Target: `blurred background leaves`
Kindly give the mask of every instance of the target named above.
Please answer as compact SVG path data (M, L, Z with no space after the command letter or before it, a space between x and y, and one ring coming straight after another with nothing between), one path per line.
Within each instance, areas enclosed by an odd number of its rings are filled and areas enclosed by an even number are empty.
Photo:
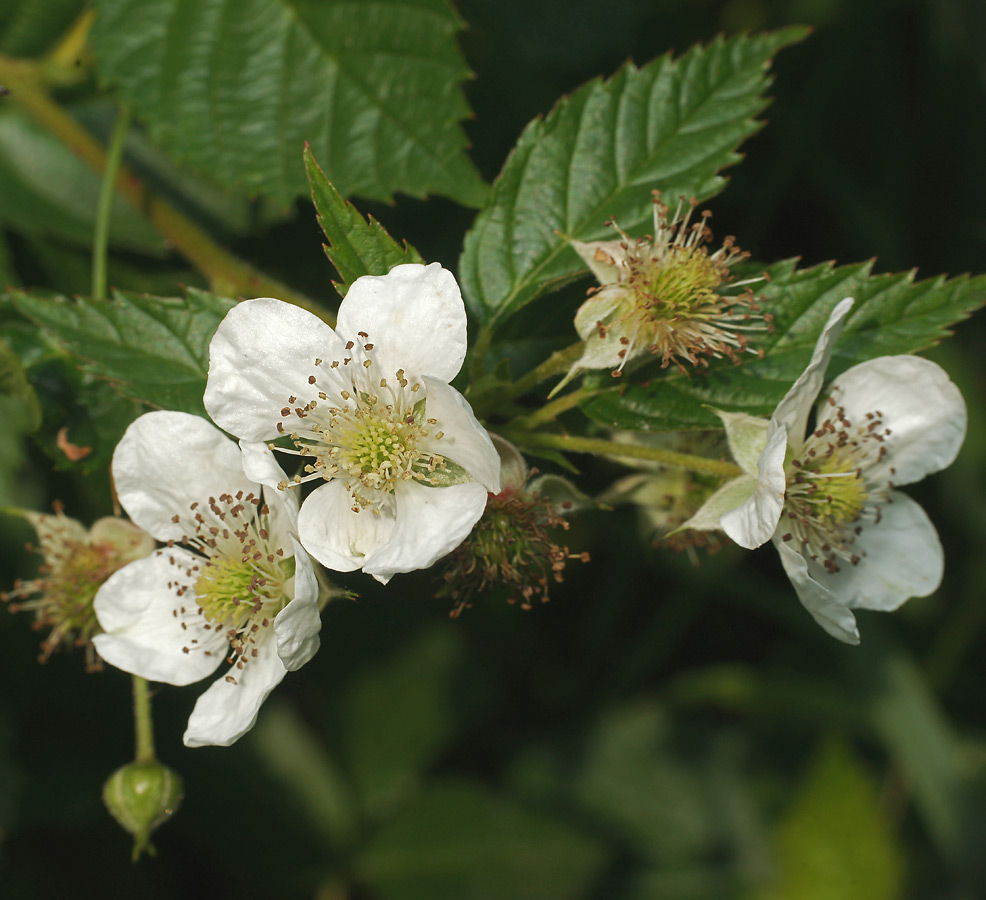
M855 900L974 900L986 893L981 851L986 730L982 535L986 524L983 340L981 315L932 353L959 384L973 413L967 442L956 465L914 491L940 529L949 564L937 596L913 601L891 619L863 614L861 648L839 646L822 635L800 608L773 555L721 551L694 570L688 558L645 546L628 510L576 517L566 541L592 550L592 561L529 614L493 599L450 622L431 573L402 576L384 591L355 577L340 579L363 599L335 601L326 612L322 651L306 669L287 678L253 733L233 748L188 751L179 742L194 694L162 686L154 697L159 755L184 776L188 796L180 813L155 836L160 856L131 867L127 839L99 805L100 784L132 752L128 678L115 671L84 677L79 658L60 654L39 668L36 637L21 618L1 615L0 768L0 879L10 897L139 895L149 900L216 896L389 900L428 898L571 898L575 900ZM527 122L589 79L726 32L808 23L815 34L777 57L768 126L744 145L745 157L712 205L716 237L731 233L758 259L853 262L876 256L877 273L919 267L922 276L983 270L986 121L986 11L962 0L630 0L610 6L584 0L461 0L459 47L475 78L464 90L475 117L464 125L481 178L491 181ZM72 158L47 163L60 149L14 110L0 114L0 273L7 283L71 294L89 290L88 238L96 179ZM181 166L133 129L126 162L211 234L301 291L328 301L334 294L311 205L285 188L273 201L253 198ZM60 497L71 514L110 512L105 452L73 466L43 424L37 444L18 440L34 415L29 392L3 398L0 479L2 499L43 509ZM76 446L100 446L99 430L122 429L135 413L101 382L67 364L58 345L27 332L9 300L0 304L5 336L25 365L45 420L76 416L68 437ZM123 210L115 218L110 284L175 296L175 284L205 285L181 258ZM397 239L409 238L426 258L454 265L474 212L439 197L424 201L399 195L392 206L360 202ZM71 25L83 4L62 0L0 2L0 50L13 57L44 55ZM104 141L113 118L86 56L79 72L69 68L59 100ZM586 285L552 294L558 320L519 319L509 337L561 339ZM17 549L31 537L16 520L3 519L4 587L33 562ZM588 462L579 485L602 488L623 473L616 466Z

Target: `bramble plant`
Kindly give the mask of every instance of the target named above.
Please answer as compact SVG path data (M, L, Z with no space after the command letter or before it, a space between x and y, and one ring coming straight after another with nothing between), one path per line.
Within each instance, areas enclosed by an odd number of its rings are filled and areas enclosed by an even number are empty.
M920 355L986 302L986 276L915 279L913 272L873 275L873 265L760 259L755 240L717 233L708 207L762 122L775 55L809 37L802 26L718 38L578 86L524 129L490 185L469 156L459 18L447 0L403 0L382 4L138 0L44 1L46 15L0 18L0 241L1 409L18 446L36 448L34 478L56 470L71 500L47 515L43 492L18 488L20 450L3 456L4 512L35 527L45 561L34 578L10 579L4 599L48 630L40 655L84 645L83 667L132 675L137 753L103 788L112 816L135 836L134 857L153 849L149 835L201 790L172 734L166 767L153 749L149 682L202 689L153 688L167 702L186 703L185 747L248 743L290 789L332 854L314 879L325 897L594 898L794 896L758 869L677 894L656 876L664 865L712 865L713 831L685 851L660 844L633 796L661 779L699 791L705 762L671 754L664 776L649 767L671 740L672 716L658 705L610 710L576 755L549 741L515 763L514 778L531 789L526 803L489 793L480 776L427 780L425 772L451 744L450 696L463 628L517 629L573 600L556 600L555 585L602 583L597 564L649 606L667 584L701 576L673 561L678 552L704 567L711 549L777 547L755 564L786 573L792 585L762 601L787 618L799 601L822 629L864 659L891 659L873 616L858 629L854 610L891 611L939 589L945 573L944 549L924 508L899 490L951 465L966 438L966 403L944 367ZM435 629L407 635L394 661L338 693L347 699L301 716L269 697L298 683L338 691L312 663L377 603L407 605L419 593ZM428 226L393 236L360 205L439 196L471 217L457 257L427 258ZM256 240L297 217L322 227L321 281L295 275L291 248L272 261ZM825 743L815 777L863 797L871 797L865 770L842 738ZM947 835L984 817L935 808L933 785L917 781L934 828ZM654 582L644 589L618 574L627 559L648 559ZM895 861L864 896L891 898L901 875ZM411 863L448 839L457 865ZM240 771L227 789L233 816L253 785ZM614 548L605 531L638 523L638 541ZM508 832L505 873L482 863ZM390 735L390 713L406 702L415 712ZM410 762L389 763L388 742L406 744ZM346 742L350 769L332 762L336 741ZM954 864L977 884L959 843ZM613 633L606 659L625 656ZM672 616L658 638L675 642Z

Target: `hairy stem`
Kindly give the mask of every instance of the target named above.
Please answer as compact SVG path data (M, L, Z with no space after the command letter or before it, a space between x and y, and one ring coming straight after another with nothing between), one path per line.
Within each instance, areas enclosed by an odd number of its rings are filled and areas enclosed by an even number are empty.
M605 392L607 389L588 390L580 388L553 400L534 412L527 415L520 416L507 424L506 428L517 427L532 429L539 425L552 421L565 411L577 407L582 401Z
M569 346L555 352L535 368L516 381L510 389L510 397L520 396L544 380L558 374L566 372L582 355L584 348L583 342L579 341Z
M503 429L501 433L514 443L531 448L542 448L590 454L614 458L634 458L659 463L663 465L726 478L732 478L744 474L740 468L732 463L659 448L566 434L531 433L515 429Z
M135 760L139 763L153 762L155 758L149 687L147 680L134 674L132 678L133 688L136 746Z

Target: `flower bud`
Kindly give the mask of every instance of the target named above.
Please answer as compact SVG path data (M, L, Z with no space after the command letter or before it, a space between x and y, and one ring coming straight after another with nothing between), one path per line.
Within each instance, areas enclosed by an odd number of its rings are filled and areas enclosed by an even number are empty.
M151 833L160 825L172 816L179 806L183 796L183 781L176 772L156 761L148 762L134 762L117 769L109 778L103 787L103 800L110 813L122 827L135 837L132 857L135 862L145 849L152 855L156 852L149 840Z

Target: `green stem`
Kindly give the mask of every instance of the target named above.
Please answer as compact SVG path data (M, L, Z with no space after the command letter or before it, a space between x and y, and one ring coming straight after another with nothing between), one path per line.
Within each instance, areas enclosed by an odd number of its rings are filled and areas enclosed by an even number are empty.
M92 280L91 295L94 300L104 300L107 293L107 267L109 236L112 203L115 193L115 182L122 158L125 139L132 118L128 109L124 107L119 110L108 148L98 202L92 256Z
M121 165L116 178L116 190L156 228L206 279L214 292L235 297L273 296L307 309L333 325L334 317L301 293L260 272L220 247L203 229L165 200L149 189L136 175ZM105 172L108 156L103 146L47 94L38 66L34 62L12 59L0 54L0 82L10 90L9 99L70 149L79 158L98 172Z
M561 350L557 351L513 384L509 392L509 397L516 397L522 395L542 381L555 375L564 373L581 357L584 351L584 343L579 341Z
M733 478L743 474L742 469L732 463L653 447L564 434L531 433L512 429L502 429L501 433L516 444L532 448L542 448L598 455L613 458L635 458L691 471L713 475L723 478Z
M149 687L148 681L136 675L132 676L133 688L136 746L135 760L139 763L154 762L155 758Z
M553 400L531 414L519 416L504 427L509 428L517 427L532 430L537 426L553 420L562 413L579 405L582 401L605 392L609 389L588 390L580 388Z
M492 341L493 333L491 329L487 326L482 326L472 347L471 354L471 362L470 369L471 379L474 383L484 374L485 362Z

